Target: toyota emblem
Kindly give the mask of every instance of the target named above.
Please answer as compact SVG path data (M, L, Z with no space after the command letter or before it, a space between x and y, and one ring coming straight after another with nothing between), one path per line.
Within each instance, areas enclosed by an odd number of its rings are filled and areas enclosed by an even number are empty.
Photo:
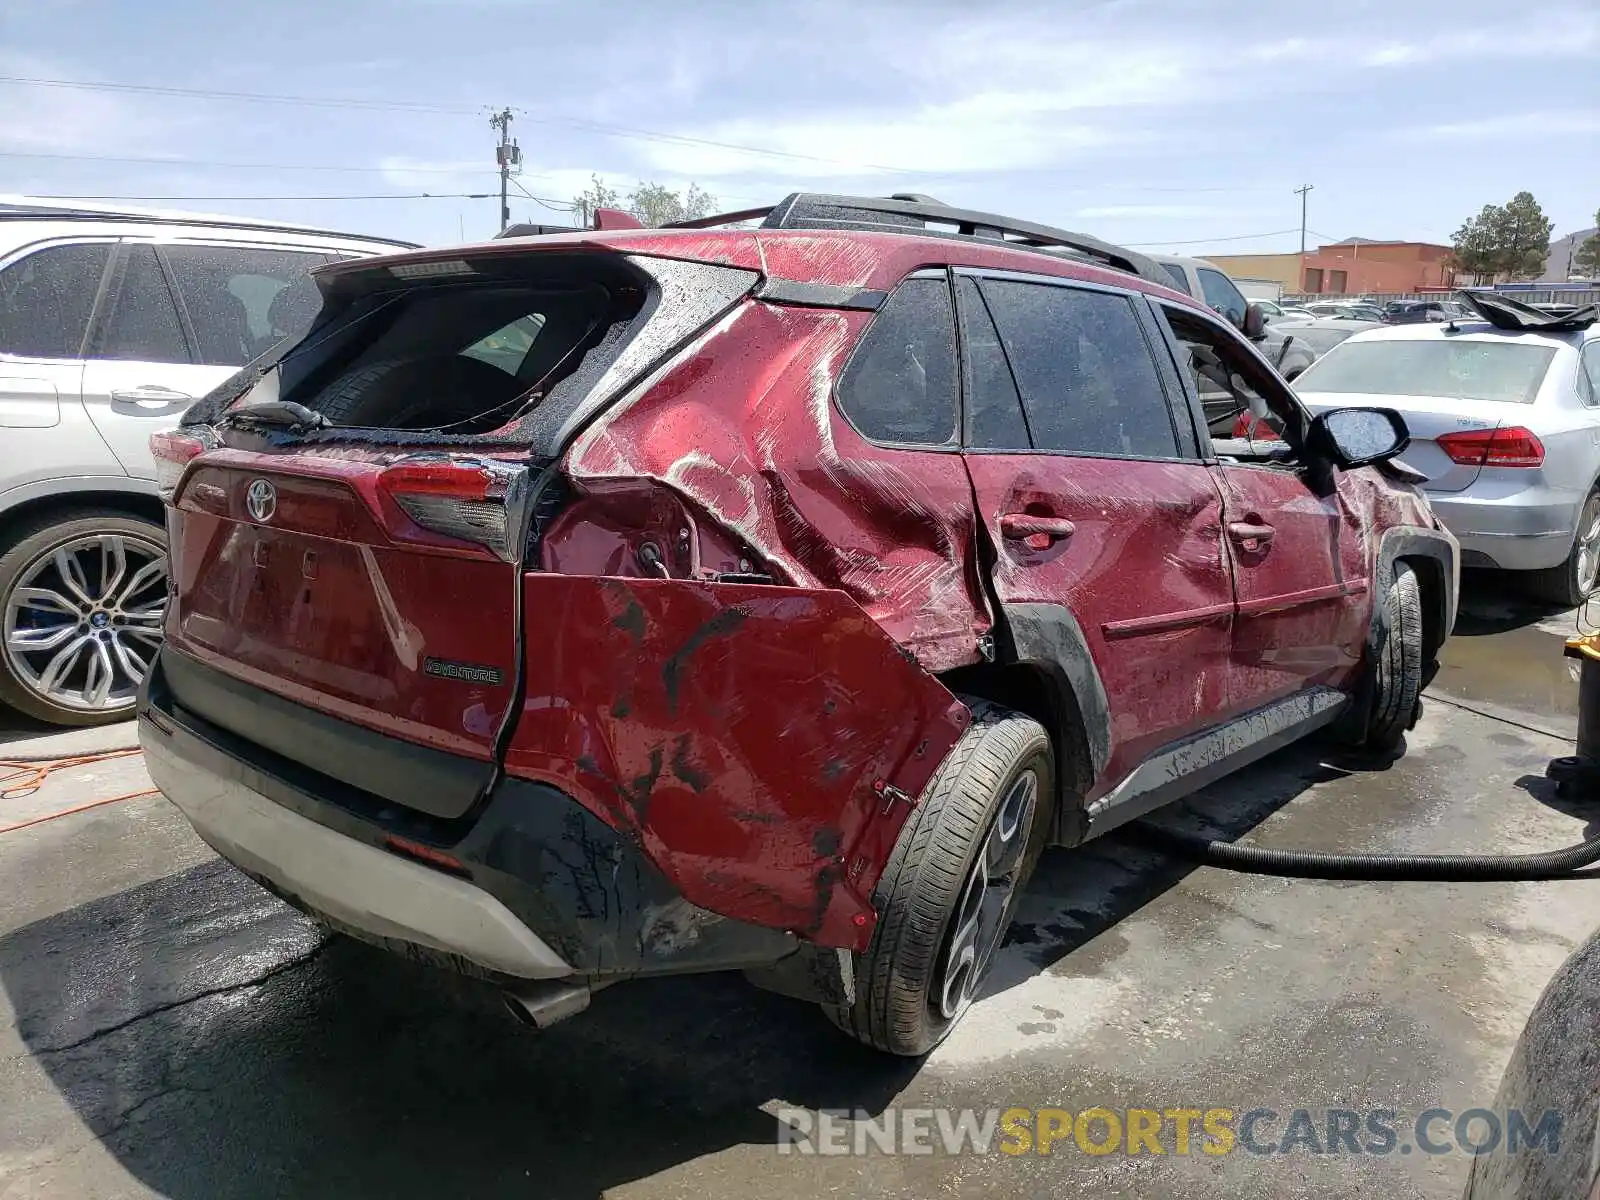
M272 483L262 478L256 478L248 486L246 497L246 505L248 513L253 520L263 523L269 522L275 514L277 499L276 489Z

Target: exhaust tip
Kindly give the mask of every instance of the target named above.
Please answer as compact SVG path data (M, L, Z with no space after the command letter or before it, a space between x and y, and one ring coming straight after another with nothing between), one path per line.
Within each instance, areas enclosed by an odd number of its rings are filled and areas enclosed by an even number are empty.
M521 1023L532 1028L546 1029L560 1021L584 1011L589 1005L591 990L587 984L555 982L551 983L533 983L513 989L507 989L502 992L502 1001L513 1017Z

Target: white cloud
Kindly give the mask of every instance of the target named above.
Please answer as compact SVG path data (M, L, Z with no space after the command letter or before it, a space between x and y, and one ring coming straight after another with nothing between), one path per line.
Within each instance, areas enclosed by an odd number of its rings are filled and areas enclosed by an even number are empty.
M147 153L191 121L157 120L138 97L73 88L0 83L0 148L18 152L65 154L100 153L109 155ZM81 79L82 74L67 64L0 50L0 75L24 78Z
M1502 115L1480 119L1404 128L1396 131L1393 136L1401 141L1429 141L1440 139L1471 141L1507 139L1529 139L1600 133L1600 110L1544 111Z

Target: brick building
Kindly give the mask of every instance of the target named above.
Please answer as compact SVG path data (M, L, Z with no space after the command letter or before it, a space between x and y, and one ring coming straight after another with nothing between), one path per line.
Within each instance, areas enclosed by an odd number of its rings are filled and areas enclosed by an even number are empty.
M1457 282L1448 262L1451 247L1428 243L1381 241L1353 238L1298 254L1263 254L1211 255L1206 258L1235 278L1267 279L1279 282L1286 292L1334 295L1357 294L1399 294L1450 288Z

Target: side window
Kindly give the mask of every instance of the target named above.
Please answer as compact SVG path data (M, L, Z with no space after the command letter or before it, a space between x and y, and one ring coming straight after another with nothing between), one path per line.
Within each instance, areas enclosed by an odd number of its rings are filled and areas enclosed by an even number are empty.
M319 252L185 245L163 247L184 309L194 332L200 361L209 365L241 366L286 338L303 334L321 307L320 293L307 272L325 263L328 256Z
M981 285L1018 387L1034 449L1107 457L1179 458L1178 443L1168 399L1132 303L1123 295L1059 286L987 279Z
M90 357L168 363L187 363L191 361L181 324L164 272L151 245L126 245L123 250L108 314L90 350Z
M868 439L898 444L947 445L954 439L958 403L954 317L948 282L943 277L906 280L889 296L853 354L839 382L837 395L840 407L855 428Z
M1593 406L1600 405L1600 341L1590 341L1584 348L1582 356L1582 368L1580 378L1580 390L1586 404Z
M1190 284L1182 267L1172 263L1163 263L1162 266L1173 282L1173 286L1182 293L1192 295Z
M0 352L31 357L75 359L80 356L85 333L110 249L109 244L61 245L39 250L0 272Z
M530 314L521 317L474 343L460 352L464 356L478 359L513 376L518 375L544 324L543 314Z
M1237 438L1281 444L1286 414L1294 421L1293 436L1298 444L1299 431L1296 406L1286 389L1233 334L1175 306L1159 306L1177 341L1181 368L1187 371L1200 399L1211 438L1221 442ZM1231 453L1229 446L1218 445L1218 453Z
M1243 324L1247 303L1232 281L1225 275L1215 269L1199 268L1198 273L1204 293L1204 301L1238 327Z
M981 449L1032 449L1032 442L1019 393L998 334L975 281L969 277L962 277L956 282L963 340L967 405L965 445Z

